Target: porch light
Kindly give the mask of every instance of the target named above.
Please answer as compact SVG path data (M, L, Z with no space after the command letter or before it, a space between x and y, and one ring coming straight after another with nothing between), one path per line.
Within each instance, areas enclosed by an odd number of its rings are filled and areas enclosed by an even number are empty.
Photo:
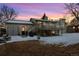
M25 29L26 28L22 27L22 31L25 31Z
M53 34L55 34L55 31L52 31Z
M79 30L79 25L78 28Z
M73 29L75 29L75 26L73 26Z

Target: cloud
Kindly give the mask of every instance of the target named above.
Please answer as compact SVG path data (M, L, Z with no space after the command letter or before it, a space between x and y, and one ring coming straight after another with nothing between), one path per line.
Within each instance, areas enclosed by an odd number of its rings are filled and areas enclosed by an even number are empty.
M44 15L42 14L38 15L28 15L30 16L26 15L20 15L16 18L18 19L22 19L25 20L25 19L29 20L31 18L38 18L38 19L42 17ZM50 13L46 13L46 15L49 17L47 18L53 19L57 19L65 17L64 16L64 14L54 13L55 14Z

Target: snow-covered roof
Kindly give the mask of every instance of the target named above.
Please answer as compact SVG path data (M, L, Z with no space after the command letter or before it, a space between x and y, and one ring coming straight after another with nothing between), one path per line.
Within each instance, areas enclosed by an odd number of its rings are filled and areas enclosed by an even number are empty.
M32 24L32 22L24 20L10 20L5 23L9 23L20 24Z

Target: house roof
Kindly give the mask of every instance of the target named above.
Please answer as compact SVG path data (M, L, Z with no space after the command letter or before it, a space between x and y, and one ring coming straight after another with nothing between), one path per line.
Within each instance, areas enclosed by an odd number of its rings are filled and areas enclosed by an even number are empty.
M58 23L60 21L55 21L47 20L39 19L31 18L30 21L32 22L36 22L34 21L39 22L47 22L54 23Z
M14 24L12 23L17 24L32 24L32 22L23 20L10 20L5 23L11 23Z

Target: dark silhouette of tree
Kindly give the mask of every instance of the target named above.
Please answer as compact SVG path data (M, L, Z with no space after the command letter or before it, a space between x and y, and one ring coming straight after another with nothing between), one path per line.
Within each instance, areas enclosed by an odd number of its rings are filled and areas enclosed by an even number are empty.
M17 15L16 11L12 8L7 6L8 5L2 5L0 9L0 21L5 22L9 20L13 20Z
M4 33L2 32L5 32L1 29L4 29L1 27L5 27L4 28L6 32L6 29L5 22L9 20L14 20L17 15L17 13L13 8L9 7L6 5L2 5L0 8L0 34L3 35Z
M68 9L68 13L70 13L73 17L74 15L75 19L79 20L79 7L77 3L67 3L69 4L65 4L67 11Z

